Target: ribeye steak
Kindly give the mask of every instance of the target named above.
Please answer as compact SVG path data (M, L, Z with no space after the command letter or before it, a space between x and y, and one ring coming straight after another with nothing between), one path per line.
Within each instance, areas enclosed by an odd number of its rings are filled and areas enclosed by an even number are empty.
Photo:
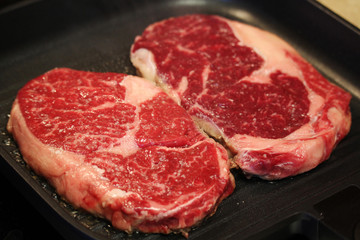
M220 202L234 190L234 181L229 169L229 162L226 151L221 145L210 139L196 126L189 115L160 89L151 82L141 78L123 74L83 72L64 68L59 68L50 71L30 81L19 91L12 108L7 128L13 135L26 162L39 174L45 176L58 192L74 205L109 219L115 227L130 232L134 230L165 233L178 232L186 234L190 227L200 222L204 217L213 214Z
M288 44L273 34L239 22L212 15L200 15L196 14L167 19L153 24L146 28L141 36L137 36L131 50L131 61L144 77L158 83L174 99L185 108L207 133L216 138L221 138L234 155L233 161L248 175L257 175L265 179L278 179L298 174L312 169L329 157L334 147L350 131L351 117L349 108L350 94L329 82L306 61Z

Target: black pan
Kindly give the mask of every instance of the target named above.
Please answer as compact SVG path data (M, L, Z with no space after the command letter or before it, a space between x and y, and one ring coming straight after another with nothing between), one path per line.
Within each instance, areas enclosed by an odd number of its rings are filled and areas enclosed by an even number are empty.
M136 74L129 60L129 50L134 37L142 32L147 25L165 18L192 13L216 14L248 23L275 33L289 42L322 73L329 79L352 93L351 107L353 116L352 128L348 136L339 144L329 159L314 170L298 176L278 181L268 182L256 178L246 179L241 173L234 171L237 187L232 195L221 203L215 215L207 219L190 233L189 239L360 239L360 116L360 37L359 30L320 5L312 1L222 0L150 0L48 0L46 1L23 1L18 5L0 10L0 154L0 170L14 185L48 220L64 238L75 239L183 239L181 235L168 235L135 233L131 236L112 228L108 222L75 209L60 198L46 181L32 172L23 161L16 145L5 128L12 102L18 90L29 80L55 67L68 67L81 70L118 72ZM38 225L39 232L44 230Z

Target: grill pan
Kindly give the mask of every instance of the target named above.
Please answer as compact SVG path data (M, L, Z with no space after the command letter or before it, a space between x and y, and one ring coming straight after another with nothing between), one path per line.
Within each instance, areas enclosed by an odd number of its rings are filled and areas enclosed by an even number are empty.
M5 129L12 103L18 90L29 80L55 67L68 67L80 70L136 74L129 60L130 47L135 36L141 34L147 25L165 18L193 13L215 14L248 23L279 35L293 46L328 79L353 94L351 105L353 123L350 133L336 148L329 159L312 171L291 178L270 182L255 178L247 179L239 172L233 171L237 186L233 194L221 203L216 213L190 232L189 239L360 239L360 82L360 30L316 2L303 0L290 1L282 0L269 1L263 0L246 1L242 0L150 0L58 0L36 1L32 0L0 10L0 24L1 34L0 43L0 155L0 170L26 198L31 204L35 206L65 239L183 239L182 235L170 235L134 233L130 235L112 228L107 221L75 209L60 197L42 177L38 176L25 164L15 143Z

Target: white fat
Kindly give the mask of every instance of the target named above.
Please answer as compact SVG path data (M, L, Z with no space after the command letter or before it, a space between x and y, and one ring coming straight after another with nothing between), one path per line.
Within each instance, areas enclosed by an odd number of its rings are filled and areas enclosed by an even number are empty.
M100 175L101 175L106 171L104 169L97 167L99 166L93 165L92 166L97 174Z
M342 124L344 120L344 114L337 109L338 108L333 107L328 110L327 115L328 119L330 120L333 125L334 126L338 126L342 125Z
M183 93L187 90L188 86L188 81L187 77L183 76L185 77L182 77L182 78L177 89L177 92L180 94L178 95L183 95Z
M180 98L178 93L182 93L186 90L188 85L188 81L186 77L183 78L177 90L173 90L171 87L166 84L164 79L160 79L162 78L157 75L157 69L155 61L152 52L146 49L141 48L135 51L136 52L131 52L131 61L133 65L137 68L141 75L141 76L150 81L153 82L163 89L163 91L167 93L176 103L180 105Z
M309 110L308 115L310 119L316 120L316 116L321 110L324 106L325 102L325 99L319 95L318 95L313 91L309 89L308 90L308 98L310 102Z
M153 54L149 51L146 49L140 48L142 49L137 49L135 53L131 53L131 61L134 66L141 72L142 77L143 77L151 81L156 82L157 75L156 77L157 70Z
M293 48L287 43L283 40L273 34L243 23L228 20L224 19L230 26L232 28L235 35L240 41L240 44L247 46L251 48L261 56L264 60L264 65L259 71L255 71L250 78L252 82L262 82L264 83L270 81L266 76L278 69L280 69L285 73L292 76L296 76L302 78L302 74L298 67L296 63L295 63L285 56L285 51L294 52ZM279 51L282 49L284 51Z
M208 190L201 193L199 193L185 194L181 196L174 202L164 205L157 202L156 201L148 200L149 204L152 207L144 207L144 211L143 209L141 213L147 215L148 211L157 212L159 212L155 215L146 217L150 220L157 220L165 218L169 216L175 215L178 212L182 212L187 209L187 206L189 206L194 202L198 201L198 200L204 198L202 197L213 190L214 189L210 188ZM203 203L199 208L204 209L201 211L206 211L213 206L217 199L217 198L214 197Z
M206 89L206 84L208 80L208 78L210 71L210 65L206 65L202 73L202 83L203 89Z
M315 139L304 141L302 145L303 149L302 153L303 152L306 153L306 157L307 161L305 161L303 166L302 167L302 171L306 171L311 169L317 166L324 158L326 154L326 148L324 140L321 138L315 138Z
M139 150L139 148L135 140L134 131L128 131L127 134L118 141L119 145L120 146L113 147L107 150L108 152L123 155L121 156L125 157L129 156L135 153Z
M282 143L287 140L281 139L271 139L259 137L255 137L247 135L236 134L236 135L231 138L227 140L230 147L235 151L240 149L242 153L243 152L250 150L260 150L272 148L276 147L278 151L284 152L292 150L294 146L290 144L282 145Z
M120 84L126 88L125 102L127 102L133 105L138 106L143 102L151 99L161 91L158 87L156 87L153 83L142 78L137 77L128 75L130 76L125 77L124 79Z
M115 202L120 201L118 200L123 199L132 193L129 193L119 189L113 189L110 191L106 192L102 198L102 207L106 207L106 206L115 204Z
M100 110L108 108L112 108L117 104L113 102L106 102L102 104L95 107L92 107L91 110L93 111Z

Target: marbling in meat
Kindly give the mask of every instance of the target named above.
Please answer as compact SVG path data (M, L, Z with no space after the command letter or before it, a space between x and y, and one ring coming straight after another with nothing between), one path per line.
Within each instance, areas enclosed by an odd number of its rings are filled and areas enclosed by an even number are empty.
M206 132L215 138L222 139L234 155L233 161L248 175L256 175L265 179L279 179L305 172L314 168L328 157L336 145L350 130L351 116L349 108L350 94L329 82L306 61L288 44L275 35L249 25L217 16L196 14L167 19L153 24L146 28L141 36L137 36L131 50L131 61L144 77L156 82L191 115Z
M83 72L64 68L59 68L50 71L30 81L19 91L12 108L7 128L17 142L24 159L38 174L45 176L61 195L74 205L106 218L111 221L114 227L130 232L137 230L152 233L181 232L186 235L188 230L206 217L214 213L219 203L234 190L234 181L229 169L229 163L226 150L199 130L185 110L179 106L154 84L142 78L123 74Z

